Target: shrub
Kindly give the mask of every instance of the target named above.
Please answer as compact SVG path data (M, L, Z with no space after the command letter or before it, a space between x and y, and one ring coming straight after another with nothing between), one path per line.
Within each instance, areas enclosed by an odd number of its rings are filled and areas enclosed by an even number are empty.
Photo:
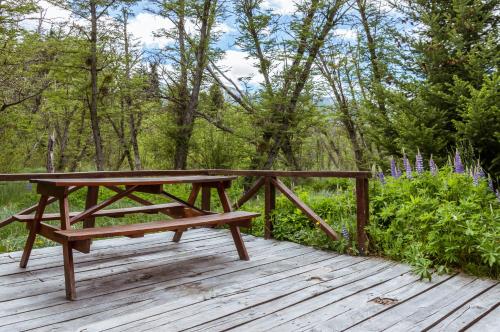
M441 170L433 177L428 171L411 180L389 178L384 186L375 182L371 203L371 222L368 228L371 240L371 250L398 260L406 261L415 266L416 271L423 277L428 277L432 268L442 272L454 268L458 268L470 273L498 277L500 269L500 205L484 178L475 185L472 178L465 174L453 173L449 167Z
M412 264L416 273L423 278L430 278L432 271L447 272L457 269L473 274L498 278L500 270L500 204L488 185L486 178L475 179L467 174L455 174L452 167L448 166L437 171L434 176L430 171L417 173L410 179L405 176L398 178L386 177L383 184L375 179L370 182L370 222L367 228L370 238L370 250L372 254L385 256ZM325 220L341 235L343 227L349 232L351 238L332 241L283 196L278 197L274 216L274 235L276 239L290 241L343 252L348 250L355 251L356 207L353 182L331 179L327 181L311 183L294 189L301 199ZM263 222L262 217L253 228L253 234L262 235Z

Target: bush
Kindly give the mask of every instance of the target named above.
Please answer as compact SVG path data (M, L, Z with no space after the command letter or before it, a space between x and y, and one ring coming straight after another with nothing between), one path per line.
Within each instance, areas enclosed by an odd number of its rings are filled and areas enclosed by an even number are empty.
M472 274L498 277L500 264L500 205L484 178L475 186L471 177L464 174L455 174L447 167L434 176L426 172L410 180L389 178L386 184L375 183L371 201L371 211L372 219L368 229L371 240L371 247L374 252L407 262L415 266L415 270L423 277L429 277L431 270L445 271L455 268L461 269Z
M412 179L387 177L385 185L375 180L370 181L370 222L367 229L370 237L370 250L372 254L385 256L412 264L416 273L423 278L430 278L432 271L449 272L454 268L473 274L498 278L500 270L500 204L484 178L474 185L472 178L465 174L455 174L450 167L440 170L435 177L429 171L416 176ZM340 234L344 227L350 235L348 239L343 237L340 241L332 241L283 196L277 197L277 207L274 213L274 237L279 240L288 240L308 245L344 252L348 250L355 251L356 207L353 182L331 180L312 183L294 189L302 200L324 219ZM262 217L254 227L253 234L262 235L263 222Z

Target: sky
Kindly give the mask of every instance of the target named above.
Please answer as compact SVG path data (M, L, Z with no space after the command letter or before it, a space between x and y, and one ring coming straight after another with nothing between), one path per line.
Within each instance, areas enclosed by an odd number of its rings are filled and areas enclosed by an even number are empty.
M233 44L238 32L234 24L234 19L229 15L217 28L222 32L222 36L217 46L225 51L224 58L220 60L219 65L227 70L227 74L233 81L237 82L239 77L250 77L250 84L256 84L262 81L262 76L255 67L255 60L248 58L248 54L243 51ZM172 27L172 23L165 18L154 14L146 9L150 6L146 0L137 3L133 8L134 12L134 16L129 19L129 30L146 51L163 47L171 41L164 37L155 37L154 32L162 28ZM44 16L47 22L65 22L69 20L71 16L69 12L65 10L50 4L44 0L40 0L39 5L44 11ZM290 0L264 0L262 7L285 17L294 13L295 6L295 2ZM346 39L356 39L356 30L348 26L343 26L338 28L334 32L335 34ZM40 14L33 14L31 24L32 28L36 27L36 19Z
M223 32L222 37L217 46L226 51L224 56L219 65L227 69L227 74L232 80L237 81L239 77L251 77L250 83L256 83L260 82L262 78L255 67L253 60L249 59L247 54L237 48L234 44L234 40L237 34L237 29L233 26L234 22L230 17L217 27ZM154 32L162 28L172 27L172 23L165 18L154 14L147 10L149 5L147 1L138 2L134 7L134 16L130 18L129 25L129 31L145 49L155 49L160 48L168 44L169 40L164 37L155 37ZM43 11L45 22L44 26L48 28L52 22L66 22L71 19L71 13L68 11L42 0L38 4ZM295 6L294 1L284 0L264 0L263 7L281 15L289 15L293 13ZM40 13L31 15L30 19L25 24L25 26L32 29L36 29L37 23Z

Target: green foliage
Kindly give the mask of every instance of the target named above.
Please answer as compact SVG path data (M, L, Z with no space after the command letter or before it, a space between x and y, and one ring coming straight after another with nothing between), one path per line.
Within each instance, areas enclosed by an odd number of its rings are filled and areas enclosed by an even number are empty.
M488 186L487 182L484 178L474 187L471 176L453 173L450 168L443 168L436 177L427 172L410 180L405 178L395 179L389 177L385 185L373 180L370 185L371 209L370 222L367 228L370 238L370 251L374 254L385 256L411 264L415 273L424 279L430 279L432 272L443 273L458 269L472 274L497 278L500 276L500 204ZM308 181L294 188L300 198L325 220L340 234L344 226L350 234L350 240L332 241L283 196L277 197L277 206L273 216L275 238L338 251L353 253L355 249L356 227L356 206L352 181L341 179L331 179L323 181ZM254 235L262 236L264 224L262 216L251 230ZM251 210L262 211L262 207L250 206Z
M372 249L376 252L398 260L403 260L411 263L422 277L427 277L430 269L443 270L454 268L460 268L470 273L498 277L500 270L500 247L498 242L500 237L500 205L484 179L477 186L473 185L471 177L463 174L453 174L450 169L444 169L435 177L428 173L418 176L412 180L388 178L386 185L376 184L372 196L372 220L368 228L371 240Z
M375 142L382 150L382 154L390 154L397 155L401 149L417 145L425 155L444 156L458 144L472 145L484 168L493 175L498 176L498 160L494 160L500 153L497 122L499 111L494 105L498 104L498 75L498 0L479 1L471 0L442 1L436 0L410 0L395 5L404 17L401 22L408 24L411 33L404 29L394 33L399 45L399 52L405 73L396 82L398 89L389 89L386 93L388 100L388 116L376 122L370 119L378 113L368 109L367 121L370 125L366 129L371 141ZM408 49L399 44L407 43ZM378 52L386 51L380 47ZM386 133L395 133L394 137ZM393 60L389 63L398 63Z
M312 245L316 247L335 250L341 252L346 252L350 246L355 247L354 243L343 238L339 241L332 241L294 205L285 196L279 196L276 202L276 209L273 216L274 220L274 228L273 233L276 239L283 240L289 240L294 242ZM315 192L303 187L294 188L299 197L329 224L340 235L343 226L347 228L350 234L355 234L356 202L351 190L344 190Z
M499 107L500 103L500 75L496 72L490 77L485 77L483 86L479 89L474 88L470 83L465 82L458 78L455 78L456 94L461 96L460 101L460 109L463 122L455 122L460 135L466 142L470 142L477 152L483 167L488 173L497 178L500 177L500 111ZM460 93L463 89L468 93Z

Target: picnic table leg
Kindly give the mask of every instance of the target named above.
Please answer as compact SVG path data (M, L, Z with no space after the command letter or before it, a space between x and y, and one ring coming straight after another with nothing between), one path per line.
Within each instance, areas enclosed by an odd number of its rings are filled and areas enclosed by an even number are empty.
M189 197L187 201L190 205L194 205L194 203L195 203L200 190L200 185L195 183L193 183L191 192ZM181 238L184 231L179 229L175 233L173 239L174 242L179 242Z
M71 243L66 241L63 245L63 249L64 269L65 280L66 298L69 300L76 300L76 290L74 270L73 251Z
M249 260L249 256L243 241L239 227L234 225L230 225L230 230L238 253L241 260ZM232 212L232 206L230 202L229 198L225 189L223 183L219 183L217 186L218 193L224 212Z
M64 272L65 278L66 298L69 300L76 300L76 291L74 269L73 254L72 250L73 250L71 242L66 241L62 244L63 248ZM71 225L69 215L69 204L67 195L64 195L59 202L60 207L61 225L61 230L67 230L71 228Z
M20 263L20 268L26 268L37 234L39 230L39 225L46 206L49 198L48 196L42 195L39 201L36 211L34 220L29 224L29 233L24 249L22 257Z
M243 241L240 230L238 226L231 225L230 228L231 234L240 258L242 260L249 260L249 256Z

